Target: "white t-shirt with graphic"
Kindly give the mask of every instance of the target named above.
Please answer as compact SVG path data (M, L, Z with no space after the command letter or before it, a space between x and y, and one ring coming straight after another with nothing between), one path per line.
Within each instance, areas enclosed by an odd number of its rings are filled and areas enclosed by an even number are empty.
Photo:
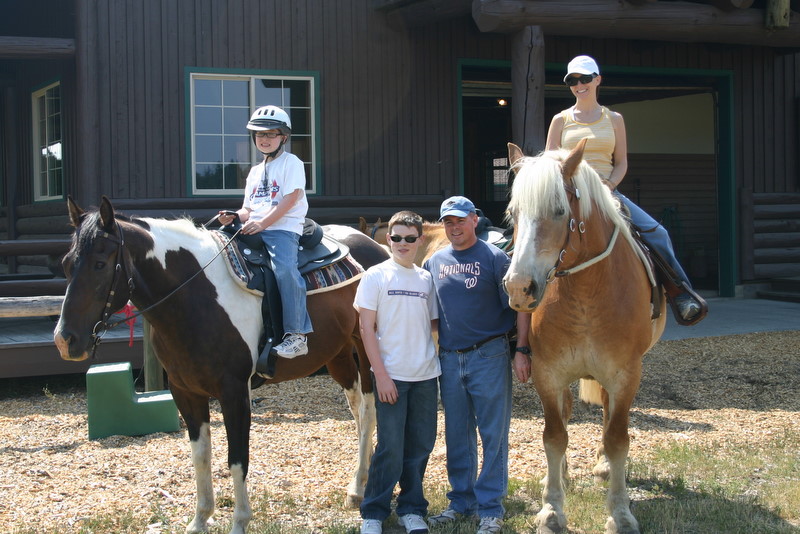
M405 267L390 259L368 269L359 282L355 302L358 307L376 311L377 336L381 357L388 374L393 380L416 382L438 377L441 373L440 364L435 349L431 333L431 320L439 318L431 274L415 265L410 268Z
M254 220L262 220L272 208L280 203L284 196L298 189L305 191L305 174L302 161L296 156L284 151L275 159L267 163L263 162L251 168L246 181L245 192L243 207L252 210L249 217ZM304 220L308 211L308 202L304 192L291 209L280 219L267 228L267 230L284 230L302 234Z

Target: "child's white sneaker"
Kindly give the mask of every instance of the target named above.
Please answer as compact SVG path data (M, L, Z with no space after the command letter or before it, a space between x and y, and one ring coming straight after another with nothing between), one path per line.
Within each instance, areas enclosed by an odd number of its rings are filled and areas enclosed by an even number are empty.
M292 333L284 335L285 336L281 343L274 347L274 349L279 356L286 358L294 358L298 356L306 355L308 352L307 339L306 335L297 333Z
M399 522L405 529L408 534L427 534L429 531L427 525L421 516L414 514L405 514L398 517Z
M374 519L364 519L360 530L361 534L382 534L382 521Z

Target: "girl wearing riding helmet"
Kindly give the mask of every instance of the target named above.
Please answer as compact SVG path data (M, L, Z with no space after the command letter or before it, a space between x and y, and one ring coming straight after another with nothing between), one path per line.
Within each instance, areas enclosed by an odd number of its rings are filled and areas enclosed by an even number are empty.
M308 208L308 204L305 194L305 175L303 163L298 157L285 151L284 146L291 133L291 122L287 113L279 107L270 105L258 108L252 115L247 125L255 145L264 156L263 161L252 167L246 181L243 206L236 212L242 223L241 233L248 235L259 234L270 256L282 302L284 338L274 349L280 357L290 358L308 354L306 334L313 331L306 305L306 285L297 267L298 245ZM223 225L229 225L235 218L228 212L220 211L219 222ZM262 353L261 358L268 356Z

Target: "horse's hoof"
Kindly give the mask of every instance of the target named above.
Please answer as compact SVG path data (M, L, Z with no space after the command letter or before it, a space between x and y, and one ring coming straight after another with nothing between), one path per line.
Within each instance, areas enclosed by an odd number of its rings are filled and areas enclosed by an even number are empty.
M344 506L347 509L359 509L361 504L363 500L363 496L353 494L349 494L345 497Z
M628 512L627 514L621 514L616 518L609 516L605 525L605 534L640 534L638 522L633 515Z
M566 531L566 524L567 526L566 516L562 513L557 512L551 505L547 504L542 509L536 516L535 523L537 526L536 534L559 534Z

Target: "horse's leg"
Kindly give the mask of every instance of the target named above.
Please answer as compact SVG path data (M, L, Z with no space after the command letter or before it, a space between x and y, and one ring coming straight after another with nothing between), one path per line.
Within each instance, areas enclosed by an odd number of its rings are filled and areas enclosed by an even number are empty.
M630 511L630 499L627 491L625 475L626 462L629 450L629 412L640 381L638 376L629 376L628 382L623 384L620 390L609 394L607 423L604 427L603 445L609 468L608 483L607 506L609 514L605 527L607 534L640 534L639 526L637 521Z
M542 369L540 375L536 370L532 370L536 388L542 404L545 421L545 425L543 433L543 443L547 460L547 474L544 480L544 488L542 496L542 508L536 518L537 532L541 534L559 533L565 530L567 522L563 509L565 498L565 492L563 474L565 467L565 454L568 442L568 437L565 418L565 391L560 388L551 386L554 381L551 377L545 378L546 371Z
M373 434L376 424L374 396L371 391L371 384L366 389L363 380L362 366L357 366L352 353L353 345L347 344L338 355L327 364L329 374L336 382L342 386L351 412L354 418L358 435L358 458L352 480L348 486L345 501L345 507L357 509L363 500L370 462L373 451ZM367 358L361 342L357 340L356 345L360 361L365 362ZM367 364L367 377L369 376ZM370 392L365 394L365 389Z
M211 471L211 458L210 419L208 398L188 393L173 386L171 389L174 400L187 426L190 441L195 477L197 497L195 516L186 528L186 532L190 534L204 533L208 531L208 521L214 510L214 498Z
M252 517L252 511L250 506L246 483L246 478L249 466L249 435L251 423L251 404L249 380L233 385L223 380L226 385L220 403L226 429L228 448L228 466L230 471L234 489L235 508L233 514L230 534L245 534L248 524Z
M608 480L610 474L611 468L606 455L604 445L602 441L596 452L596 463L592 470L592 473L597 481L600 482ZM600 392L602 405L603 421L602 427L604 435L608 427L609 421L609 396L607 391L601 387Z

